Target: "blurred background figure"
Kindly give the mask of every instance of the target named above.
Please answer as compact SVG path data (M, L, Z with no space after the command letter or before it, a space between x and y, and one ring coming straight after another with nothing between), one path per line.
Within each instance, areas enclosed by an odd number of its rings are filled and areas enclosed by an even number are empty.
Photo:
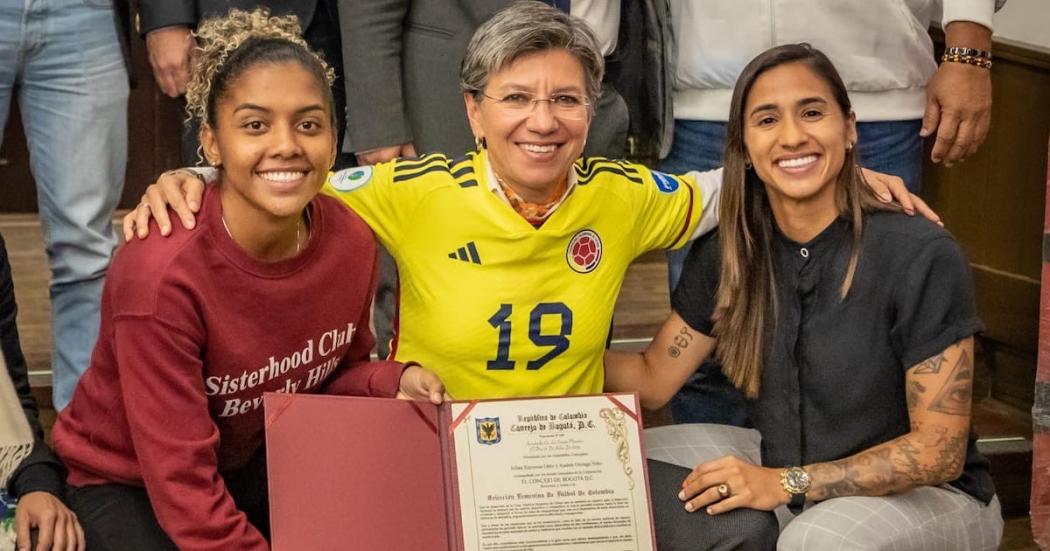
M265 1L233 0L140 0L140 31L145 36L149 59L157 85L163 93L172 98L182 97L185 93L190 73L190 64L195 44L191 34L199 22L210 16L224 16L231 7L249 10L258 7L267 7L274 16L297 15L305 39L312 49L321 53L326 61L336 72L336 81L332 88L341 137L346 124L346 102L340 31L340 21L335 0L273 0ZM198 128L188 123L182 135L182 157L184 164L197 164ZM352 165L353 156L343 155L337 159L336 169Z
M5 242L0 235L0 507L0 542L9 541L12 535L19 549L28 549L31 538L40 544L33 549L84 550L84 534L76 516L63 504L66 470L46 443L38 406L31 392L27 364L21 348L16 320L17 311L11 267ZM12 524L7 519L9 497L17 501Z
M81 373L87 368L98 330L100 294L104 277L117 241L110 222L123 188L127 151L127 103L129 86L126 62L127 33L123 26L128 9L126 0L0 0L0 128L5 127L12 97L17 95L30 153L30 164L37 191L38 205L51 272L50 288L52 335L53 402L57 411L65 406Z

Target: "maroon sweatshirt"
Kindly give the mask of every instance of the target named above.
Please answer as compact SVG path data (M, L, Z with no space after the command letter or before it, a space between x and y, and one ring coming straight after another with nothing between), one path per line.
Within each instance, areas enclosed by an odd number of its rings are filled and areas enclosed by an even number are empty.
M223 227L218 189L207 190L198 229L186 232L177 223L170 238L161 238L155 225L146 241L133 240L118 252L108 273L102 299L100 332L89 369L82 377L69 406L60 414L53 433L55 448L69 469L68 483L79 486L114 483L146 487L159 524L182 550L266 550L269 546L234 503L223 482L223 475L242 467L263 442L262 394L267 391L366 395L390 397L396 393L403 366L395 362L368 362L373 342L368 319L376 269L376 245L371 231L356 215L331 198L319 196L310 204L312 223L309 244L294 258L274 263L256 262L234 243Z

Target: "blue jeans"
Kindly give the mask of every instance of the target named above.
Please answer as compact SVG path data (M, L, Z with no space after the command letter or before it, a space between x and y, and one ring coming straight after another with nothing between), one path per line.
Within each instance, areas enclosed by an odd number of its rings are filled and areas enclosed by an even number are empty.
M865 122L857 123L859 163L867 168L901 177L911 192L916 193L921 189L922 141L919 135L921 120ZM723 375L719 363L709 359L703 363L671 401L672 416L676 423L694 422L742 425L746 423L746 406L743 397ZM686 120L675 120L673 148L660 167L664 172L680 173L692 170L710 170L721 166L726 124L721 122ZM673 290L680 278L685 259L691 247L691 242L679 250L668 252L668 267L669 289Z
M118 38L111 0L0 0L0 129L5 125L13 93L17 93L30 153L30 167L37 187L38 205L51 272L51 293L53 398L56 411L67 405L80 374L87 368L98 333L100 296L104 277L116 244L111 217L122 192L127 155L127 114L128 78Z
M901 177L911 193L919 194L921 190L921 175L923 148L923 142L919 134L921 127L921 120L911 120L875 122L857 122L859 163L869 169Z

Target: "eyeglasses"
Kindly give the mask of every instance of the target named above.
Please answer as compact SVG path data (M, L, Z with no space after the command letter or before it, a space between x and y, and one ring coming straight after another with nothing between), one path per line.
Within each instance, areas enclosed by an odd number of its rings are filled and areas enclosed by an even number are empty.
M581 120L587 117L589 101L582 96L566 93L558 93L546 98L538 97L528 93L520 92L509 93L501 98L490 96L482 92L478 93L484 97L491 100L509 116L525 116L532 113L537 103L542 102L548 102L552 113L555 117L572 120Z

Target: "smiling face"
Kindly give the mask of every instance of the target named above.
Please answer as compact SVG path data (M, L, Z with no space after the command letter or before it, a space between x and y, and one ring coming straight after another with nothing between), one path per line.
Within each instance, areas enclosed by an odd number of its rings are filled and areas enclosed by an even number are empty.
M505 98L519 93L536 98L550 98L559 94L586 98L587 92L583 66L571 53L561 48L521 55L505 68L490 75L484 93L487 97L476 99L469 93L465 95L468 115L474 135L485 140L493 170L513 189L528 201L545 201L567 176L572 164L582 153L590 121L590 110L580 117L569 116L546 101L541 101L527 109L514 109L489 98Z
M305 206L319 191L334 160L336 143L331 121L331 106L317 77L296 61L255 64L233 79L216 105L214 126L204 125L201 132L202 145L208 162L221 165L225 210L247 210L271 219L298 217Z
M851 113L844 113L835 100L831 87L803 62L792 62L767 70L756 79L745 104L743 137L749 159L759 177L764 183L774 211L786 203L813 205L835 211L835 183L843 167L847 149L856 142L855 116Z

